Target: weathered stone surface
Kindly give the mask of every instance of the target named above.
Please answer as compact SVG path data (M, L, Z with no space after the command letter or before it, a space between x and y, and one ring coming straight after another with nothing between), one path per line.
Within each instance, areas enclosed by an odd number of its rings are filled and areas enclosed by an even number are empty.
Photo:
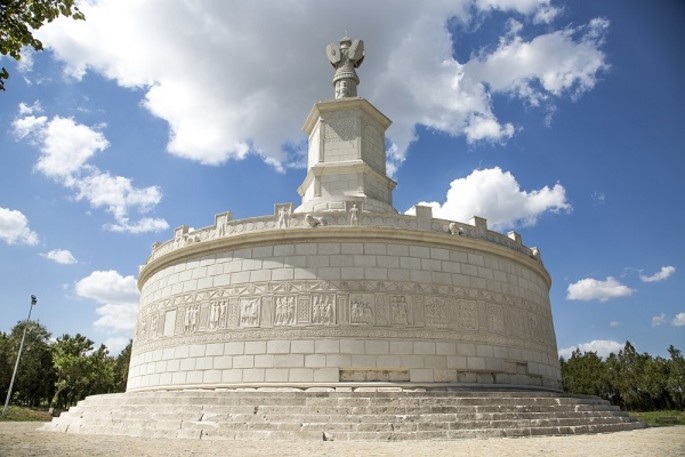
M640 428L644 426L623 412L596 397L574 397L551 392L530 391L484 390L471 391L385 392L380 391L330 392L187 391L169 392L145 392L92 396L44 426L44 430L74 433L124 435L166 438L244 440L324 440L388 441L393 440L445 440L502 436L511 437L607 432Z

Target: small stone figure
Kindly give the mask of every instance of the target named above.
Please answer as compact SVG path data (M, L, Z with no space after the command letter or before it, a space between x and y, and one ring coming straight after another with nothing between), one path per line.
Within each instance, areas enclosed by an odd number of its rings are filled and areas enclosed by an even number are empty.
M306 222L312 227L324 226L328 224L327 223L326 220L322 217L312 216L311 214L307 214L305 217Z
M352 40L347 37L340 39L340 45L333 43L327 45L326 50L328 58L332 66L336 69L333 80L333 84L335 91L335 99L338 99L357 96L357 86L360 82L355 70L360 66L364 59L365 54L363 40Z
M359 210L356 204L353 204L353 205L349 212L350 214L350 225L359 225L359 214L358 216Z
M279 210L278 215L278 227L281 228L287 228L289 227L289 223L290 215L286 207L282 206Z
M453 222L449 224L449 232L453 235L463 235L463 228L459 226L454 222Z
M540 257L541 258L539 249L536 247L532 247L534 248L531 248L532 255L531 257L536 260L540 261Z

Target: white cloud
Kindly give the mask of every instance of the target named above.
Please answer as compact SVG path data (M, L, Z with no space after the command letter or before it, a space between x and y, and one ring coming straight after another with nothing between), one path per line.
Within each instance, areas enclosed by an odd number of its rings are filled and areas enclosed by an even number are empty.
M561 349L558 352L559 356L566 359L570 358L572 352L579 348L581 354L587 352L595 352L599 356L603 358L607 357L612 353L616 354L624 348L624 344L618 342L613 340L594 340L589 342Z
M24 46L21 50L21 58L17 65L17 69L21 72L28 72L32 71L34 62L33 58L35 51L29 46Z
M476 80L488 84L492 91L513 94L526 100L535 107L552 96L558 96L567 93L574 97L592 89L597 82L598 75L608 69L605 55L600 49L609 24L606 20L594 19L587 26L561 30L536 37L529 41L525 41L519 36L502 40L497 50L466 63L464 71Z
M681 312L683 313L678 313L670 323L674 326L685 326L685 312Z
M654 327L660 326L666 323L667 322L667 318L665 313L661 313L658 315L656 315L652 317L651 322L651 326Z
M524 14L531 15L536 23L550 23L563 9L550 6L551 0L475 0L477 7L483 10L488 10L488 9L504 11L514 11Z
M633 294L634 290L622 284L614 278L610 276L603 280L599 280L591 278L582 279L569 285L567 289L567 300L579 300L583 301L598 300L603 303L611 298L627 297Z
M612 327L617 327L621 325L621 322L619 321L610 321L609 325Z
M80 179L74 184L78 191L77 199L86 199L93 208L105 207L112 214L118 222L125 220L128 213L134 208L145 214L161 201L162 194L160 188L156 186L137 188L132 185L131 179L118 176L112 176L108 173L96 171L90 175Z
M94 322L94 326L101 329L111 335L121 338L127 338L131 336L135 326L137 314L139 293L137 287L136 279L132 276L123 276L116 271L110 270L108 271L94 271L88 276L76 282L74 290L77 296L95 301L100 306L95 310L100 317Z
M85 200L94 208L103 208L112 214L117 223L104 226L114 231L134 233L165 230L169 225L162 219L144 218L137 222L130 223L130 212L135 211L144 214L153 209L162 199L161 189L156 186L140 188L134 186L131 179L119 176L113 176L87 163L95 154L109 148L109 143L103 133L93 128L76 122L72 119L56 116L49 120L46 116L35 117L35 113L43 111L37 103L31 106L21 103L19 107L19 115L13 123L14 135L20 139L27 138L36 144L41 153L36 165L37 170L68 188L76 190L76 200Z
M313 100L332 98L332 71L324 57L324 45L341 37L340 23L351 25L350 35L366 39L367 58L360 70L361 93L394 119L389 135L397 150L390 158L395 167L402 162L419 124L452 135L465 135L468 141L506 141L517 129L509 122L500 120L491 103L493 93L518 96L537 103L590 90L607 66L601 47L607 21L595 20L584 26L565 28L551 25L559 11L549 0L498 0L438 2L401 2L352 0L345 2L300 1L296 6L290 2L185 2L104 0L83 5L87 21L57 20L39 29L38 36L66 63L66 73L78 79L90 70L117 81L120 86L144 89L144 107L168 123L170 130L169 153L207 164L219 164L254 152L279 169L294 162L281 148L286 143L301 144L299 130ZM499 48L465 63L454 60L452 38L446 24L477 24L476 17L496 10L548 24L548 31L527 41L521 38L522 27L505 27Z
M39 241L38 235L28 227L28 220L24 214L19 211L0 207L0 239L4 241L9 245L18 244L36 245Z
M662 281L670 277L676 270L676 268L672 266L663 266L660 271L650 276L642 274L639 275L641 280L644 282L655 282Z
M531 226L536 224L539 217L546 212L572 211L572 207L566 200L564 187L558 183L551 188L547 186L530 192L522 190L515 178L510 172L504 172L498 167L488 169L476 170L466 177L453 180L443 203L433 202L421 202L420 205L427 205L433 208L434 217L467 222L473 215L487 218L489 227L497 230L517 226ZM412 214L413 208L405 213Z
M47 123L44 128L37 131L42 137L41 154L36 165L37 169L47 176L70 184L75 174L82 170L86 162L96 153L109 147L109 143L102 133L82 124L77 124L73 119L56 116Z
M124 336L114 336L105 339L104 343L108 350L111 356L115 356L119 354L126 346L131 338Z
M61 249L56 249L48 251L47 253L41 253L40 255L46 258L54 261L60 264L69 265L77 263L77 261L69 250Z
M105 229L115 232L123 232L136 234L140 233L159 232L167 229L169 226L165 219L157 218L151 218L145 217L132 224L131 224L127 218L119 218L117 224L105 224Z

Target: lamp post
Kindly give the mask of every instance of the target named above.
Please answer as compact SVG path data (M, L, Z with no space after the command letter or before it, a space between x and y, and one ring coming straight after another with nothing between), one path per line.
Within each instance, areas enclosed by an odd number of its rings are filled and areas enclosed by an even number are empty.
M25 321L24 329L17 357L15 364L13 373L4 406L2 413L3 417L4 416L8 407L12 392L13 386L15 379L21 355L23 348L24 342L30 319L33 306L37 304L37 299L35 295L31 295L31 304L26 322Z

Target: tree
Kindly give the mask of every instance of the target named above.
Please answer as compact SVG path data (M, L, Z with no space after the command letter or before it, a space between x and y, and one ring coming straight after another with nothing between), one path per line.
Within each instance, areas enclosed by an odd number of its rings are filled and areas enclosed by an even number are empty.
M74 4L74 0L0 0L0 54L8 55L16 60L20 60L22 47L31 46L34 50L39 51L43 49L43 43L32 34L46 23L51 22L60 16L70 17L76 20L84 20L85 16ZM0 90L4 91L4 81L10 77L8 72L3 66L0 70Z
M21 320L12 330L9 336L11 352L11 363L14 364L25 326L27 330L23 350L17 372L13 392L13 397L17 403L33 407L47 403L52 394L54 381L54 372L52 360L52 352L50 346L50 333L44 325L33 321L27 323Z
M7 333L0 332L0 394L2 399L6 398L7 393L11 379L13 367L12 365L14 358L13 354L16 349L12 348L10 337Z
M610 396L610 389L605 366L603 360L598 356L596 352L586 352L581 354L579 349L576 349L567 362L561 357L560 362L562 373L562 380L563 386L566 391L580 394L592 395L596 395L606 399Z
M116 359L114 369L114 392L124 392L126 389L132 346L132 340L129 340L129 342Z
M666 390L673 408L678 409L685 409L685 359L680 350L677 349L671 344L668 349L670 360L668 360L669 371L666 383Z
M66 334L60 337L53 346L53 362L57 377L55 385L56 390L50 403L50 414L56 407L69 405L80 399L81 394L88 382L90 367L88 361L88 353L93 350L93 341L77 333L74 337Z

